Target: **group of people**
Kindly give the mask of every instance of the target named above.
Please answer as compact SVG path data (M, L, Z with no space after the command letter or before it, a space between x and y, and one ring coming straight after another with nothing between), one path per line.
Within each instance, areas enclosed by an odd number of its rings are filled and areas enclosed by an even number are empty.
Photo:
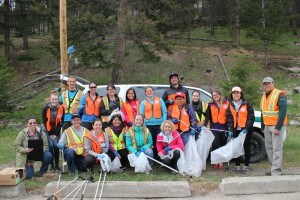
M32 149L28 148L28 140L37 139L43 139L45 148L44 157L39 175L46 173L49 165L51 171L59 170L59 149L61 149L68 166L69 174L74 175L76 169L79 174L87 170L93 170L94 166L107 156L112 160L119 159L121 164L120 171L129 166L128 154L133 153L138 157L143 152L149 159L151 165L154 158L178 171L177 162L189 139L189 135L196 135L197 139L202 129L210 129L215 137L211 149L214 150L227 144L227 138L235 138L241 133L247 135L244 143L245 157L245 162L242 168L240 158L235 158L235 171L240 174L249 172L251 134L253 133L254 111L250 103L245 99L241 88L237 86L232 88L231 94L229 99L222 96L219 90L212 90L212 102L206 103L201 101L199 91L193 91L191 101L187 89L180 84L178 74L172 73L169 77L170 85L161 98L155 95L153 87L149 86L145 88L145 100L139 101L133 88L129 88L126 92L126 101L117 95L115 86L111 84L107 85L107 95L103 97L99 96L96 91L97 86L93 81L89 85L89 91L85 94L76 88L76 78L71 76L68 80L69 89L59 94L55 92L50 94L50 103L45 106L42 112L43 123L41 130L36 126L36 118L29 118L27 122L28 127L18 134L15 144L17 155L17 167L26 167L26 178L30 178L34 175L33 166L34 161L27 159L27 155ZM262 115L265 128L267 153L272 164L272 175L281 175L282 145L284 140L286 119L286 101L284 93L274 88L274 80L268 77L263 80L265 92L261 102ZM224 164L220 163L212 167L222 169Z

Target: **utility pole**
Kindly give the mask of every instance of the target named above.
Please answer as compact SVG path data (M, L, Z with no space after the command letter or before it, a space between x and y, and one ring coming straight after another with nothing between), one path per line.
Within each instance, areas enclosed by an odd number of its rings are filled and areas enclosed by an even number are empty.
M68 63L67 46L67 14L66 16L67 11L66 4L66 0L60 0L60 47L61 65L61 74L63 75L67 75L68 73Z

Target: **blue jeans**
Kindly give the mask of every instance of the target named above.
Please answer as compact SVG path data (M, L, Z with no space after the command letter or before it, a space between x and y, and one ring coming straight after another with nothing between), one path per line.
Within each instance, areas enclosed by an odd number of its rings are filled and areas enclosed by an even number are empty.
M58 165L59 161L59 149L57 148L57 144L60 138L60 136L59 135L55 137L54 141L50 136L49 136L47 132L46 131L47 135L46 133L47 137L49 146L49 150L53 157L55 162L55 165ZM54 164L52 159L51 163L52 167Z
M42 164L40 168L40 172L38 172L42 175L46 173L48 169L49 164L52 162L52 155L49 151L45 151L47 152L44 152L44 160L43 158ZM34 167L32 166L27 166L25 167L26 173L26 179L31 179L34 175Z
M181 133L181 137L184 144L185 145L186 145L189 139L190 133L188 130L187 132L185 132Z
M144 153L148 156L152 158L154 158L154 154L152 149L151 148L147 148ZM152 167L153 163L153 160L152 160L148 158L149 163Z
M70 148L66 148L62 151L64 151L64 156L67 162L69 171L71 173L75 173L75 168L76 168L78 172L86 171L84 160L84 156L78 155L76 155L74 149Z

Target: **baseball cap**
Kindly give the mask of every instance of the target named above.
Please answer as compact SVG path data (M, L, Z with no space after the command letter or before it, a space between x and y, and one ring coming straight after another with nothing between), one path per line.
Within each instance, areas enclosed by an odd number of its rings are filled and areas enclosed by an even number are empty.
M231 92L237 91L238 92L242 92L241 88L237 86L233 87Z
M81 117L78 113L74 113L72 116L72 119L77 118L81 118Z
M269 77L265 77L262 82L263 83L268 82L266 83L274 82L273 78Z
M170 79L174 76L177 76L178 78L178 74L173 72L169 75L169 79Z
M181 92L177 92L175 96L175 98L180 97L184 98L186 96Z

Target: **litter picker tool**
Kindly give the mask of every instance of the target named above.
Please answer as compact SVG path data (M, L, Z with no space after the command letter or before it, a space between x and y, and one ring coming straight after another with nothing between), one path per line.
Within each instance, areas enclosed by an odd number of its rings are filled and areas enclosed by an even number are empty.
M101 169L102 167L98 182L94 198L94 200L96 200L100 184L102 176L102 174L104 174L102 182L101 189L99 195L99 200L101 199L103 191L105 181L106 177L106 171L107 171L104 163L102 159L97 159L100 161Z
M72 183L78 179L78 177L75 178L62 188L61 189L57 191L53 194L46 200L49 200L58 199L56 196L58 193L67 187Z

